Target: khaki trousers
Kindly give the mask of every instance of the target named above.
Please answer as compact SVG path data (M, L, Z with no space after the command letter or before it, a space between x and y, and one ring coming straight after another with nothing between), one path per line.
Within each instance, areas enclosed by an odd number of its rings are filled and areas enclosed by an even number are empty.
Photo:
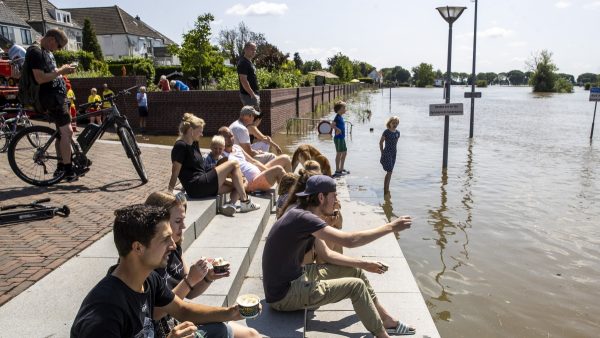
M286 295L282 300L269 304L274 309L280 311L293 311L335 303L347 298L351 299L355 311L358 317L368 331L375 334L383 330L383 323L375 307L376 295L362 269L325 264L321 265L311 264L305 267L305 273L300 277L292 282Z

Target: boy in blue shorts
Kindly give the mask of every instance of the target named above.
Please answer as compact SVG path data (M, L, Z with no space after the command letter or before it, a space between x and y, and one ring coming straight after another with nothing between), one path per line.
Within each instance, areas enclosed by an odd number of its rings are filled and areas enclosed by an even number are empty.
M336 170L333 177L337 177L351 173L343 168L344 166L347 150L345 139L345 123L344 119L342 115L346 113L346 103L342 101L339 101L334 104L334 110L336 114L334 119L331 124L335 132L334 141L335 146L336 150L336 158L335 160Z

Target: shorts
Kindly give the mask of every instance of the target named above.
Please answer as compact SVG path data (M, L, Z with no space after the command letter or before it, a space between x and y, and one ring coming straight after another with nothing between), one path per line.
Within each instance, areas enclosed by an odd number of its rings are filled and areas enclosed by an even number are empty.
M58 128L67 125L71 123L71 116L70 112L69 103L67 99L58 94L57 94L46 99L40 98L40 102L44 108L48 113L50 121L54 122Z
M216 170L212 169L204 174L193 177L190 181L186 182L181 182L188 196L192 198L201 198L208 197L217 196L218 192L218 176Z
M260 105L260 96L252 97L250 95L246 94L240 93L240 99L244 106L248 105L253 106L258 110L261 110L259 109Z
M268 152L265 152L258 154L253 157L256 160L266 165L269 162L276 158L276 155L272 153Z
M210 323L206 324L197 325L197 334L201 335L198 337L215 338L234 338L232 327L226 323Z
M345 138L334 138L334 142L336 150L336 152L340 153L348 151L347 150L346 144L345 142Z
M246 189L248 192L259 191L266 191L271 189L273 185L269 183L264 172L262 172L256 176L248 185Z
M139 117L147 117L148 115L148 110L147 106L138 106L138 109Z

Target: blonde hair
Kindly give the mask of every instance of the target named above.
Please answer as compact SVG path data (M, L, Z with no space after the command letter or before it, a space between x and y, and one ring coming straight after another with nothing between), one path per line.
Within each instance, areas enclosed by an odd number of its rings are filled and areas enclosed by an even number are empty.
M306 171L316 171L321 172L321 166L317 161L313 160L308 160L303 163L303 167L304 167Z
M181 205L187 210L187 203L185 199L178 199L177 196L169 192L152 192L147 198L144 204L152 206L156 206L165 208L165 209L169 210L173 207Z
M225 140L223 136L219 135L215 135L211 140L211 146L216 145L223 146L224 148L225 144Z
M400 121L398 116L392 116L387 120L386 125L387 128L391 128L391 126L392 122L396 122L397 126L398 125Z
M204 128L205 123L204 120L190 113L185 113L183 116L179 126L179 138L180 140L190 128L197 128L199 127Z

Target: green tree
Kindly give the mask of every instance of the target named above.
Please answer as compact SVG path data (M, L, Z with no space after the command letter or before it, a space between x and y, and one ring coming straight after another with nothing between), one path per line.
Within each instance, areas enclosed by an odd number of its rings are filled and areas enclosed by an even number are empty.
M525 63L533 73L532 76L529 80L529 84L533 86L533 92L553 92L557 76L556 75L557 67L552 60L552 53L547 50L543 50L536 54L532 55L532 58Z
M210 24L215 19L211 13L206 13L198 16L193 28L183 35L183 42L181 47L174 45L169 46L169 51L179 57L181 61L183 71L199 75L200 79L206 79L212 77L220 77L224 72L224 59L217 47L211 45L210 42L211 31Z
M573 75L564 73L560 73L557 75L561 78L563 78L570 82L571 84L575 84L575 77Z
M526 74L519 70L512 70L507 73L507 75L508 79L511 85L524 85L527 83L527 79Z
M354 69L353 64L348 57L339 52L332 57L327 59L328 64L331 72L338 76L341 81L346 82L351 80L354 74Z
M580 85L587 83L594 83L598 82L599 77L595 74L591 73L582 73L584 74L580 74L577 78L577 83L582 84Z
M383 77L385 82L406 83L410 80L411 75L409 71L400 66L396 66L393 68L382 68Z
M100 46L97 40L97 37L94 28L93 28L89 19L85 17L84 22L84 26L82 32L82 50L87 51L92 53L96 59L102 61L104 60L102 51Z
M304 63L298 52L295 52L293 58L293 60L295 64L296 69L301 70L303 69L303 65Z
M254 60L256 67L261 68L265 68L270 71L281 68L281 67L287 60L289 54L284 54L275 46L267 42L258 46L256 56Z
M420 65L412 68L413 77L414 83L417 87L424 87L433 85L435 77L435 74L433 70L433 65L425 63L421 63Z
M321 64L320 61L316 60L312 60L304 62L302 70L303 75L304 74L306 74L311 71L321 70L323 69Z
M258 49L259 49L261 45L268 43L264 35L264 34L251 31L243 21L239 23L238 28L224 29L219 32L218 43L222 51L229 60L231 64L235 65L242 54L243 56L243 48L247 42L252 42L256 44ZM257 58L259 55L258 50L257 51Z

